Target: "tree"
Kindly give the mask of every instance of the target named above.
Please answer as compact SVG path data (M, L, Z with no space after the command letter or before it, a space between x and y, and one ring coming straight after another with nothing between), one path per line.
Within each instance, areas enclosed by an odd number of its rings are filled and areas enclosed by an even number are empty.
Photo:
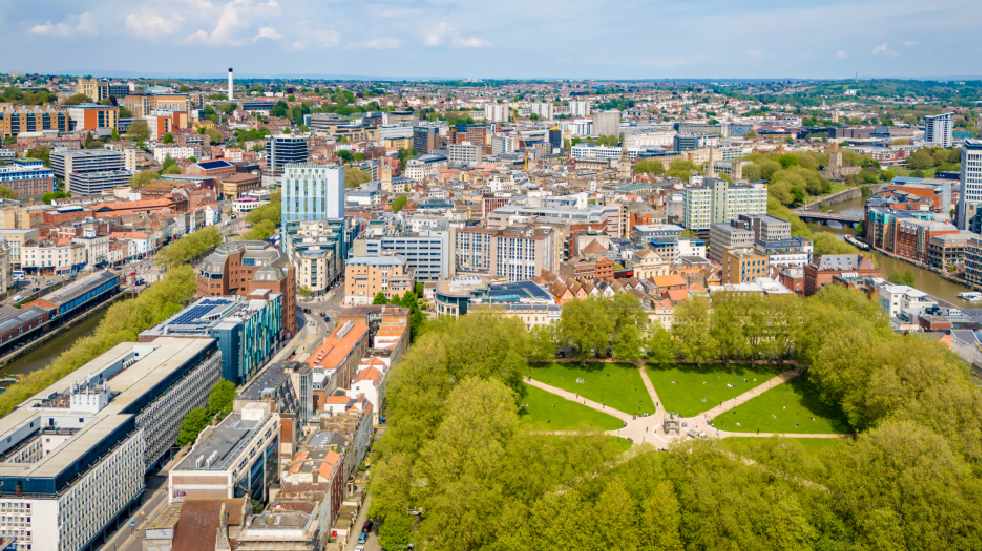
M383 292L378 292L374 297L372 303L377 305L382 304L388 304L388 299Z
M210 417L215 417L222 419L232 412L232 407L236 392L235 384L223 378L219 380L209 393L207 404L207 411Z
M81 93L75 93L64 100L63 104L71 106L76 105L87 103L91 103L91 98L85 94Z
M130 187L135 190L142 189L155 180L158 176L157 172L150 170L135 173L130 179Z
M393 199L391 204L392 212L397 213L401 211L406 205L409 199L404 195L399 194Z
M909 270L902 270L900 271L896 271L890 272L887 278L889 281L901 285L911 287L915 285L915 277L913 272Z
M182 447L193 443L202 430L207 427L210 417L204 407L195 407L190 410L181 423L176 441L177 445Z
M13 190L9 188L4 186L0 186L0 198L9 199L13 199L17 197L17 194Z
M660 161L656 160L643 160L636 163L633 168L634 174L646 174L654 176L660 176L665 174L664 164Z
M615 326L614 321L609 314L603 303L603 299L593 298L570 300L563 307L559 324L559 331L562 341L573 349L576 355L580 357L593 356L605 356L609 354L610 338Z
M169 131L162 136L162 143L167 144L173 144L175 140L174 141L174 136Z
M672 334L677 346L680 355L689 361L697 363L703 363L717 359L717 345L712 334L712 322L710 312L710 306L708 300L701 298L691 298L676 305L672 329Z
M653 323L650 328L645 346L646 355L649 360L654 363L667 363L675 360L675 351L671 333L665 329L660 323Z
M50 148L43 146L37 146L28 150L26 154L27 158L33 158L42 161L45 166L50 166Z
M351 163L354 159L354 155L352 151L347 149L336 150L338 151L336 153L339 159L340 158L343 163Z
M126 139L137 144L144 144L149 138L149 128L145 120L137 120L132 122L126 132Z
M344 171L344 180L346 188L356 188L371 181L371 177L367 172L356 167L346 167Z

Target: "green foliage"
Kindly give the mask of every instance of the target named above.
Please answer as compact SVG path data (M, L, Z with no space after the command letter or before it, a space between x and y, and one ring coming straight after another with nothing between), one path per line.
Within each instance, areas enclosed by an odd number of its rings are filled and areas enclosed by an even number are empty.
M891 282L899 285L912 286L915 284L915 277L913 272L909 270L903 270L889 273L887 279Z
M261 240L265 240L277 233L280 222L281 212L281 207L280 194L273 192L270 203L266 205L260 206L248 213L246 219L252 227L242 236L246 239Z
M127 130L126 135L127 140L139 144L145 143L149 138L149 128L145 120L136 120L131 123Z
M42 161L45 166L50 166L50 148L43 146L37 146L28 150L26 154L27 157L37 159Z
M696 174L699 170L698 166L691 161L683 160L674 160L670 165L667 175L688 182L692 175Z
M654 176L661 176L665 174L664 164L657 160L644 160L637 162L633 167L634 174L648 174Z
M377 293L373 299L373 304L393 304L407 309L409 313L410 337L414 338L419 332L425 319L419 299L420 298L414 291L408 291L401 296L396 296L391 299L387 299L383 293Z
M135 190L141 189L154 181L158 177L158 173L151 170L136 172L130 179L130 187Z
M397 213L401 211L406 205L408 201L408 196L399 194L393 199L391 203L392 212Z
M41 199L43 203L48 204L53 200L70 197L69 193L61 191L55 191L43 194Z
M263 140L269 135L269 130L265 128L258 128L256 129L236 129L234 133L236 142L239 147L244 147L247 142Z
M207 254L222 242L222 236L215 227L210 226L186 235L174 241L156 253L153 261L159 266L168 270L175 267L187 264Z
M57 95L45 89L29 90L13 87L6 87L0 93L0 103L10 103L22 105L44 105L54 103L58 100Z
M960 170L961 153L959 148L952 148L948 149L937 147L931 147L929 148L923 148L913 151L907 160L906 165L909 169L916 170L945 170L956 171Z
M94 333L90 336L82 338L43 369L31 373L12 385L0 396L0 415L6 415L22 402L56 381L70 374L87 362L122 342L137 340L139 333L179 312L195 294L195 272L190 266L181 266L168 271L164 278L150 286L135 298L117 302L110 307Z
M617 293L612 299L592 298L570 301L564 305L558 330L560 344L571 348L578 357L613 357L624 360L635 360L641 358L642 336L647 326L647 317L636 297L626 293Z
M369 173L356 167L345 167L344 172L344 182L346 188L356 188L371 181L371 177Z
M207 413L206 408L202 407L195 407L190 410L181 423L176 441L177 445L182 447L193 443L202 430L208 425L210 418Z
M7 187L0 186L0 198L11 199L16 198L17 194L11 189Z
M86 95L82 93L75 93L64 100L63 104L69 106L82 104L87 103L91 103L91 99Z
M162 136L162 143L165 144L173 144L174 142L174 136L169 131Z

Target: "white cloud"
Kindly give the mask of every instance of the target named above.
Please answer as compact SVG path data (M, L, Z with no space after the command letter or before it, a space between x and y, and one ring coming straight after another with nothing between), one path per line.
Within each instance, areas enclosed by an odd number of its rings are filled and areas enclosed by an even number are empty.
M463 35L454 27L445 21L441 21L435 25L428 27L422 31L423 44L428 47L435 47L447 45L452 47L461 48L482 48L490 46L490 42L480 37L471 35Z
M844 50L839 49L835 53L835 58L841 60L843 60L848 59L849 55L847 54L849 53Z
M44 23L34 25L30 29L30 33L45 36L69 37L77 35L89 36L97 34L98 30L97 26L96 19L90 12L83 12L79 14L68 16L65 20L55 23L48 21Z
M183 22L183 18L179 15L164 16L154 12L146 10L140 13L131 13L126 16L125 24L127 30L132 36L140 38L158 38L171 35L175 33Z
M352 44L353 48L382 50L389 49L395 49L401 47L401 41L395 38L388 37L384 38L378 38Z
M330 28L307 25L301 27L297 32L298 39L292 42L290 46L292 49L301 50L311 47L318 48L327 48L337 46L340 41L340 34L335 30Z
M913 40L907 40L903 42L903 46L908 48L917 46L920 44L919 41Z
M265 26L259 28L253 41L264 40L262 39L268 40L277 41L282 39L282 35L274 28L269 26Z
M898 56L897 51L891 48L888 43L884 42L875 46L871 52L875 56Z
M277 0L232 0L223 5L214 19L215 23L211 30L197 29L184 40L189 43L202 43L214 46L237 46L246 43L249 38L259 38L258 31L253 32L257 22L264 22L271 18L279 15L280 7ZM211 7L211 3L202 3L206 11Z

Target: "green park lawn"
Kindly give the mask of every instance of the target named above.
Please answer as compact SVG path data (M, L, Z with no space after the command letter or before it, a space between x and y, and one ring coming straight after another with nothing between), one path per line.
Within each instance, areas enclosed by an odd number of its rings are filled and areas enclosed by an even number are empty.
M553 430L595 430L599 431L619 428L623 426L622 422L615 418L596 411L581 404L575 403L532 386L526 385L527 393L524 403L526 408L521 418L522 425L534 430L548 431Z
M734 432L761 432L810 434L847 433L849 428L839 412L834 408L828 407L820 401L816 390L802 377L780 385L741 405L713 419L713 425L722 430Z
M676 413L684 417L691 417L708 410L722 402L745 392L775 376L779 372L764 367L748 365L727 367L719 366L662 366L650 365L648 369L648 373L662 403L668 412Z
M630 415L638 415L654 412L654 406L634 365L626 364L591 362L581 363L553 363L531 369L532 378L577 394L600 403L605 404Z

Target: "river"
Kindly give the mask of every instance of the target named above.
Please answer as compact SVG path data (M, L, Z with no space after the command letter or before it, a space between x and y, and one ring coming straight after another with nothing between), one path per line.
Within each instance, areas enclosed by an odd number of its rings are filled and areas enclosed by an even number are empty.
M67 328L62 327L55 329L59 334L39 344L0 368L0 376L5 376L13 374L24 375L42 368L47 365L81 338L91 335L105 315L107 308L102 308L96 311L86 313L86 317Z
M933 296L947 301L959 307L971 307L970 303L959 298L958 294L969 290L967 287L942 277L935 272L918 267L911 263L876 252L872 251L876 263L884 277L897 273L910 273L913 277L914 287ZM857 198L835 205L829 212L855 214L860 216L864 215L864 199ZM812 228L841 234L841 231L823 227L811 226Z

